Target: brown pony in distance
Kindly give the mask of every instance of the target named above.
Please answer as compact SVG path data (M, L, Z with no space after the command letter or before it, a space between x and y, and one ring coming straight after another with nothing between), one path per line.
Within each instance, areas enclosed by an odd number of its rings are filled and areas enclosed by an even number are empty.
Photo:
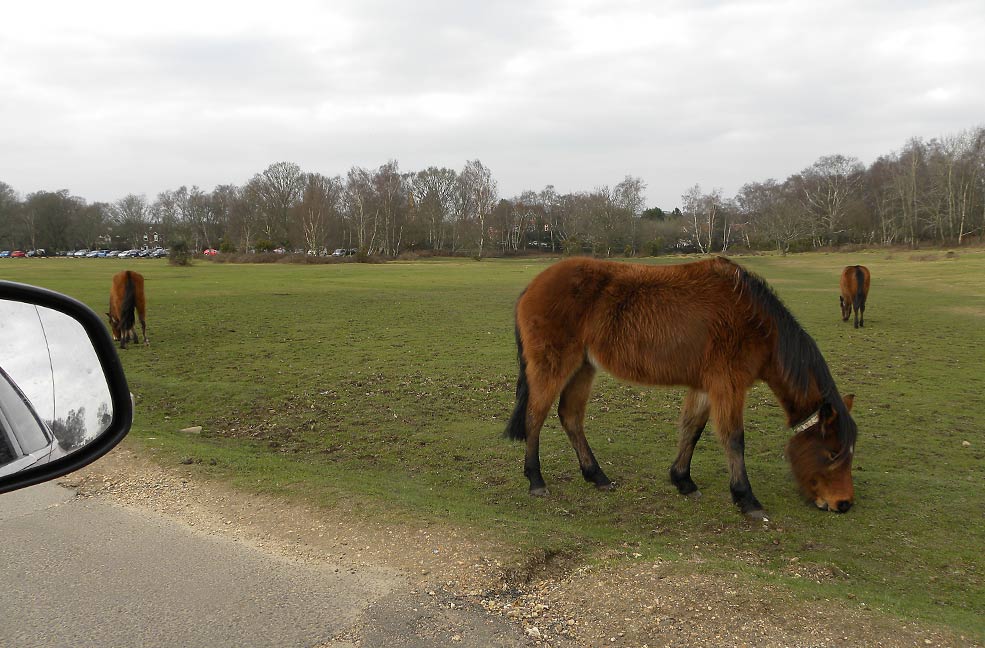
M743 412L747 390L759 379L767 383L785 410L788 424L796 429L786 448L794 475L806 497L823 510L846 512L854 501L851 467L857 431L849 412L853 397L841 398L820 351L764 280L723 257L675 266L649 266L579 258L558 262L533 279L516 304L516 338L520 368L516 390L516 404L505 435L526 441L524 472L533 496L547 495L539 458L539 434L553 404L559 397L558 416L577 454L583 477L601 490L613 487L587 443L584 428L585 411L596 370L603 369L623 380L650 385L682 385L688 387L679 421L679 451L669 476L681 494L699 494L690 474L691 455L710 417L727 455L732 499L750 518L761 519L766 516L750 485L745 468Z
M146 313L144 286L144 280L141 274L133 271L126 270L113 275L108 316L114 340L120 341L121 348L125 350L129 337L136 343L138 339L135 329L135 310L139 317L144 344L148 344L145 321Z
M843 321L847 321L854 310L854 328L864 327L864 317L865 305L870 285L870 271L864 265L845 266L841 275L840 284L840 306Z

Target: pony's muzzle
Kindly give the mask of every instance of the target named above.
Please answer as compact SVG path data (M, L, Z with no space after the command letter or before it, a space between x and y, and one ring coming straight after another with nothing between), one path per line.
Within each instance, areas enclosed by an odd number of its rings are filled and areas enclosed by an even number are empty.
M828 502L819 498L814 501L817 508L823 511L830 511L840 513L845 513L851 509L853 502L846 499L840 500L833 506L829 506Z

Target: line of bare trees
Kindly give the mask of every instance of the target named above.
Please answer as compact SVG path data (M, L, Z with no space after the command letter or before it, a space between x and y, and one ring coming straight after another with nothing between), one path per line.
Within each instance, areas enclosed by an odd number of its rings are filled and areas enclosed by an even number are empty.
M688 243L701 251L725 251L733 244L754 248L772 247L781 252L847 243L915 246L923 242L961 245L971 239L980 241L985 231L985 126L930 141L912 138L900 151L881 156L867 168L858 159L840 155L822 156L814 164L782 182L773 179L745 184L733 199L725 199L718 190L705 194L697 184L682 196L683 227Z
M671 249L726 253L735 246L786 251L849 243L917 245L922 242L958 244L981 239L985 228L985 127L929 141L910 139L900 151L882 156L866 168L859 160L841 155L825 156L782 182L772 179L746 184L730 199L719 188L706 193L697 183L682 195L680 207L668 211L644 206L646 184L632 175L612 187L606 186L562 195L551 186L507 199L500 198L492 171L478 160L468 161L461 170L435 167L404 173L393 160L374 170L354 166L344 177L304 171L292 162L276 162L241 186L221 185L208 192L195 186L163 191L153 200L132 193L113 203L90 203L65 191L38 191L22 198L8 185L0 181L0 249L43 248L50 250L111 247L120 248L185 241L192 249L216 248L239 252L280 248L317 253L336 248L357 249L371 255L396 256L410 249L462 254L516 253L532 249L569 253L589 251L599 255L654 254Z

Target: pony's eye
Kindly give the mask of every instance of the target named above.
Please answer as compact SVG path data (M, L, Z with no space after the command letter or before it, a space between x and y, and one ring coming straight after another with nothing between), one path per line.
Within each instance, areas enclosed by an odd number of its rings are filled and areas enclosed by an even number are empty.
M829 450L830 451L826 451L825 455L829 461L833 461L835 458L837 453Z

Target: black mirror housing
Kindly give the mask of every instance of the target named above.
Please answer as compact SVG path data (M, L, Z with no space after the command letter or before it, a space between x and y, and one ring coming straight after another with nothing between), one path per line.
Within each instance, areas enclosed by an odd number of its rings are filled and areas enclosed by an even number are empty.
M50 290L14 282L0 281L0 301L13 302L41 307L63 315L77 323L88 338L106 384L109 399L107 420L99 426L98 434L89 439L78 449L43 463L0 477L0 493L8 492L61 477L87 465L105 454L121 441L131 428L133 416L133 404L121 362L109 333L97 314L84 304L70 297ZM0 366L13 359L0 357Z

